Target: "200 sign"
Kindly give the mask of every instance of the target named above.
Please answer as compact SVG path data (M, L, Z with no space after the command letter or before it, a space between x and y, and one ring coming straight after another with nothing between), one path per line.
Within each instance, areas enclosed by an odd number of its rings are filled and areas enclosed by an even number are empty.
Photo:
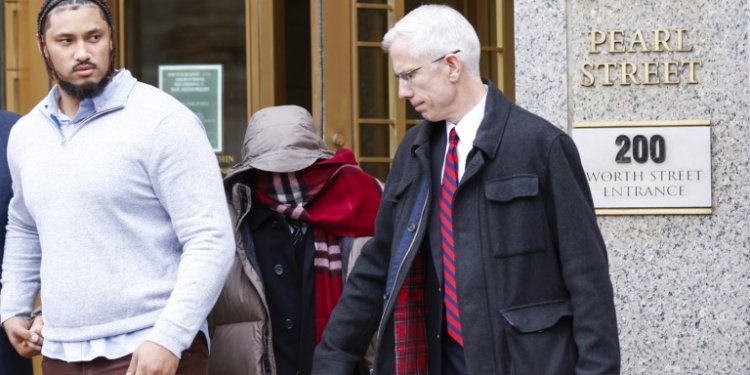
M616 163L631 163L631 157L627 156L632 147L632 159L641 164L646 163L649 159L655 163L663 163L666 158L666 144L664 138L660 135L651 136L649 140L644 135L637 135L633 137L631 142L630 136L620 135L616 139L615 144L621 147L615 158Z

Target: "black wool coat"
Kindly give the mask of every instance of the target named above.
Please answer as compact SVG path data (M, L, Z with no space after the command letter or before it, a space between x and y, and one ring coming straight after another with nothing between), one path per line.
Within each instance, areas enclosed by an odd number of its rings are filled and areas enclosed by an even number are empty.
M620 374L620 354L612 286L608 272L607 252L597 224L590 192L575 145L569 136L543 119L512 104L488 81L484 81L489 86L484 118L479 128L453 203L453 222L457 256L456 275L464 341L464 354L469 374ZM386 186L376 224L375 237L364 248L315 354L313 374L345 374L365 352L372 333L379 329L374 374L393 374L393 311L395 300L416 253L429 236L427 230L433 196L430 168L430 141L433 131L445 124L424 121L408 132L398 149ZM432 346L439 331L427 329L428 346ZM440 266L440 254L433 253L433 265ZM440 363L440 358L430 358L430 363Z

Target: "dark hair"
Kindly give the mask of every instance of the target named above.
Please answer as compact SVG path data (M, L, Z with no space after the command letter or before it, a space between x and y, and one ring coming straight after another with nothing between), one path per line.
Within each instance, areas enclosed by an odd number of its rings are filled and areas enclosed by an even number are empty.
M79 5L92 4L96 5L101 9L105 16L105 19L111 30L113 27L113 18L111 10L108 4L103 0L45 0L39 12L37 21L38 27L37 29L40 39L44 32L44 26L46 25L47 17L52 10L57 7L63 5Z
M41 48L44 50L45 46L44 34L48 16L56 8L62 6L77 6L91 4L98 6L103 14L110 31L112 47L109 59L109 71L106 78L110 78L114 73L115 52L116 48L114 33L112 12L105 0L45 0L39 12L37 20L37 37ZM47 56L42 55L49 75L56 80L60 80Z

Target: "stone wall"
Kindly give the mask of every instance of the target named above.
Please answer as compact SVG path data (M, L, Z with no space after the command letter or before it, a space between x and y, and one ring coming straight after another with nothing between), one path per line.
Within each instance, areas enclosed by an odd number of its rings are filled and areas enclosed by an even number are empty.
M750 374L750 151L750 55L749 46L750 8L747 0L629 0L515 0L516 99L519 104L567 130L577 121L679 120L707 119L711 121L713 214L709 215L650 215L600 216L599 221L608 249L619 324L623 374ZM590 83L581 71L582 63L631 62L643 70L643 62L699 60L701 65L695 67L695 83L688 83L690 65L674 66L674 74L667 79L681 83L644 85L645 76L635 76L639 84L622 85L621 66L613 67L610 86L603 85L602 70L596 71L597 83L587 88L583 83ZM623 30L624 44L615 43L615 50L634 48L634 52L608 54L609 44L598 46L599 54L591 53L591 31ZM671 33L671 51L654 52L654 32L659 28ZM683 34L683 49L692 48L689 52L677 52L676 41L679 32ZM644 43L631 44L638 30L642 31Z

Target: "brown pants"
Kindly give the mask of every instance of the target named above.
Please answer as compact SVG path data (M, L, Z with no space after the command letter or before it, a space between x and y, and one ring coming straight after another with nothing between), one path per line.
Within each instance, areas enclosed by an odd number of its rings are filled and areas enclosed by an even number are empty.
M104 358L95 358L94 360L86 362L69 362L43 357L42 364L43 374L54 375L125 375L131 360L131 354L124 357L112 360ZM203 334L199 333L195 340L189 348L182 352L181 358L176 375L208 375L208 348Z

